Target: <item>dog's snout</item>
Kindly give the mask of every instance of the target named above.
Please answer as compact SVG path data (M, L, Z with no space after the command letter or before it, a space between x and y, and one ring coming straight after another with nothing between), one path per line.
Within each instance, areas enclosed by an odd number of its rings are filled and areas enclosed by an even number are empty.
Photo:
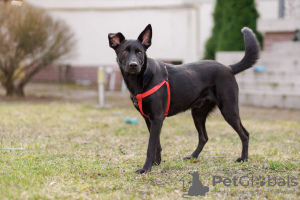
M130 62L129 65L130 69L136 69L138 65L137 62Z

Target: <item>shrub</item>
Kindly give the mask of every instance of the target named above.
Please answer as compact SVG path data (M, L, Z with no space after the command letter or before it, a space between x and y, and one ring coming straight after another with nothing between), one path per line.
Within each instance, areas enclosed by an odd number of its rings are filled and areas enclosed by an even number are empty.
M244 47L243 34L241 34L241 29L244 27L248 27L252 29L256 35L261 45L262 43L262 35L258 32L256 28L259 15L256 9L254 0L238 0L240 1L232 0L217 0L213 16L214 21L214 25L211 36L208 40L205 47L205 52L204 59L215 59L215 55L216 51L243 51Z
M6 88L6 95L10 96L15 94L20 96L24 96L24 87L35 74L58 59L70 53L74 44L73 35L69 28L61 21L55 20L43 10L24 3L22 6L13 6L8 3L0 2L0 77L1 84Z

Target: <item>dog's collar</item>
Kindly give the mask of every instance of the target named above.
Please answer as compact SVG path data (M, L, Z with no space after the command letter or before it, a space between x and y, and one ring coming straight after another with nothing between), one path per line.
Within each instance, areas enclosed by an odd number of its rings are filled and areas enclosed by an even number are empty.
M167 87L168 97L167 106L165 110L164 116L168 116L168 113L170 105L170 97L171 99L170 92L170 88L168 80L168 72L166 66L164 66L166 71L166 79L161 82L161 83L155 86L151 89L141 94L138 94L134 97L136 98L138 102L138 106L140 111L142 115L148 118L150 117L145 114L144 114L142 106L142 99L154 93L158 90L159 90L165 83Z

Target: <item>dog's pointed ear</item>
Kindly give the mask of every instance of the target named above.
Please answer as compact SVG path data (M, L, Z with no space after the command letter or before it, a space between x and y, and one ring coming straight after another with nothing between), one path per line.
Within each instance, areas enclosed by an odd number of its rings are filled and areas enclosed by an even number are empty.
M146 49L148 49L151 45L152 33L152 29L151 24L148 24L147 26L140 35L139 34L138 41L139 41L143 44Z
M125 40L125 38L122 33L118 32L119 33L109 33L108 36L109 44L111 48L116 49L119 45L121 42Z

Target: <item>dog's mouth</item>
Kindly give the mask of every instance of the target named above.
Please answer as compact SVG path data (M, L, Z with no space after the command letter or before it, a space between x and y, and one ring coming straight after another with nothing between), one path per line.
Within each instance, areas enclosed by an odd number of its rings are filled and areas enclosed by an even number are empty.
M128 67L127 69L127 73L132 74L139 74L140 72L140 68L138 65L136 68L132 68Z
M134 75L134 74L138 74L140 72L137 70L129 70L128 73Z

